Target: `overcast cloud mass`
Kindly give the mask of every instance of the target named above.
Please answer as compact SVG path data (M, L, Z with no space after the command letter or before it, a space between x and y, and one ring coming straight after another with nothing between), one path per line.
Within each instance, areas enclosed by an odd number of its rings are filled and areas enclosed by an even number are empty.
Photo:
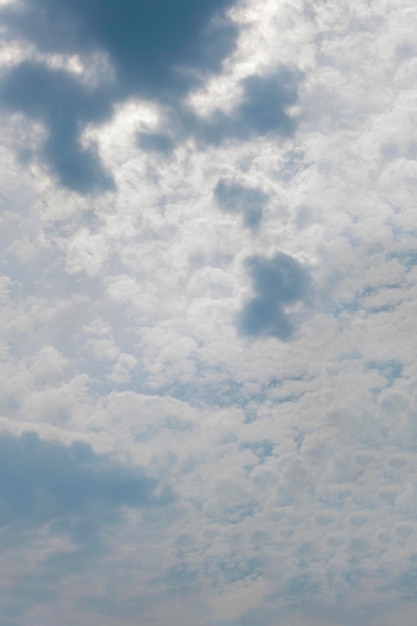
M1 363L0 408L0 624L4 626L315 626L415 626L417 587L417 5L410 0L176 0L0 0L0 302Z

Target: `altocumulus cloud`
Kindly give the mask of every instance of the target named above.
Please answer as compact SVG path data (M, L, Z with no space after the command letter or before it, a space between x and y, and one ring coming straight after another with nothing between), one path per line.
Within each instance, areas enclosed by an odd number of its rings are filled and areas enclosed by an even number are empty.
M417 532L416 487L417 398L415 394L416 234L415 88L409 79L415 68L417 10L411 1L307 3L302 0L238 0L234 2L88 1L1 0L2 119L4 148L0 149L3 212L0 217L3 246L0 282L2 348L0 362L0 432L37 430L38 435L0 436L1 521L0 626L52 625L77 626L197 625L408 626L415 625ZM34 148L31 168L15 160L15 148ZM114 193L93 197L84 194L112 188L111 173L117 183ZM55 180L37 167L42 160ZM164 485L175 485L175 501ZM63 445L81 439L95 444Z

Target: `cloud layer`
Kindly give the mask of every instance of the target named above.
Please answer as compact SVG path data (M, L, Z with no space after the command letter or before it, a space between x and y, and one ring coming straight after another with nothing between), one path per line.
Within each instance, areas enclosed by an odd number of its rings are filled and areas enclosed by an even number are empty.
M409 0L371 4L362 0L335 4L303 1L134 2L40 0L1 3L1 145L0 420L1 623L7 626L53 625L58 614L63 626L143 625L226 626L293 624L300 626L410 626L415 624L417 559L415 333L416 303L416 136L414 71L417 12Z

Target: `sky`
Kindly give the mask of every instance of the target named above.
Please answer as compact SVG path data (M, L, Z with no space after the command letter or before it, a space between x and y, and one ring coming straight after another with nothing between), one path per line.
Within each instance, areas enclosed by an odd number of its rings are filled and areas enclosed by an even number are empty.
M405 0L0 0L0 336L0 623L7 626L155 626L414 626L417 607L417 145L417 4Z

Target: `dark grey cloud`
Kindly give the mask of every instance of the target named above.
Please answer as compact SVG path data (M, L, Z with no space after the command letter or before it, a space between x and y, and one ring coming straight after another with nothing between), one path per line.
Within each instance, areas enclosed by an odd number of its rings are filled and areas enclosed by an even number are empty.
M305 301L308 297L311 287L311 278L309 272L294 258L282 252L270 259L259 256L249 259L247 263L253 283L254 297L245 304L238 317L238 330L243 335L255 337L260 336L273 336L286 341L294 331L294 324L289 315L285 310L285 306L293 304L298 301Z
M161 101L172 105L206 74L218 70L222 60L232 49L236 35L236 28L224 18L225 11L233 4L233 0L183 0L176 2L167 0L36 0L4 6L0 12L0 20L8 28L9 36L28 40L43 52L87 55L97 51L105 54L113 69L115 76L106 82L106 87L94 88L84 84L68 72L30 63L18 64L3 77L0 100L3 107L20 112L45 124L48 134L41 155L63 185L81 193L112 187L112 181L105 173L95 152L83 150L78 139L87 122L97 123L110 116L113 104L135 94ZM160 138L147 138L146 146L153 150L166 150L167 146Z
M252 187L246 187L224 179L220 179L217 184L214 190L214 196L219 206L224 212L229 213L242 214L245 225L250 228L254 229L258 227L262 219L263 207L268 200L268 196L260 190Z

